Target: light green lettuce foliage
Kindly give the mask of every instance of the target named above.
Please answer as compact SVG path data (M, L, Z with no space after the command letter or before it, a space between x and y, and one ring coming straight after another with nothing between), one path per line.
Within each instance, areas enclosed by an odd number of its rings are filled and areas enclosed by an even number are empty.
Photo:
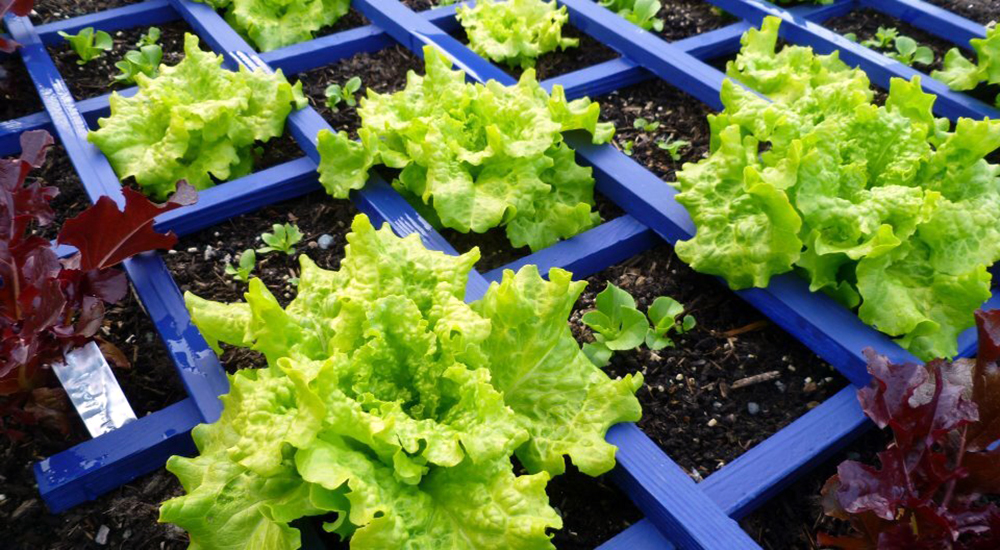
M253 43L259 51L266 52L313 39L315 32L324 27L333 25L349 11L350 0L194 0L206 3L217 9L227 9L225 17L232 27Z
M199 190L211 187L214 179L223 181L250 173L253 166L255 141L266 141L283 133L286 118L293 108L305 105L300 84L290 85L280 71L270 74L260 69L251 71L241 66L238 72L222 69L223 57L200 49L196 35L185 34L185 58L174 67L161 65L158 77L152 78L140 73L135 76L139 91L130 98L113 93L110 99L111 116L99 119L99 130L89 132L88 137L108 158L120 179L134 178L144 193L158 199L163 199L174 192L177 181L183 179Z
M547 52L578 46L579 39L562 37L562 27L569 20L566 7L558 7L555 1L533 0L484 0L471 7L462 4L456 9L456 14L467 34L470 46L475 52L492 60L523 68L534 67L536 58Z
M408 73L406 89L385 96L369 89L357 110L362 120L359 143L351 141L345 133L319 132L318 139L320 181L331 195L342 198L365 185L370 167L378 163L401 171L393 186L441 225L465 233L472 231L480 233L502 225L515 248L527 245L535 251L594 227L601 219L593 210L593 180L591 168L577 165L573 152L563 140L562 132L577 129L589 130L595 143L607 142L615 131L610 124L598 122L600 107L585 98L567 102L562 86L554 86L551 96L537 83L533 69L526 70L517 85L506 87L492 80L485 85L466 83L463 71L452 70L450 62L430 45L424 48L426 76Z
M990 294L990 277L985 268L1000 259L1000 168L983 159L1000 145L1000 121L961 119L952 131L947 120L933 118L934 97L923 92L918 77L911 82L894 79L884 108L872 104L873 95L864 72L849 68L834 55L815 55L810 48L791 46L775 52L779 19L768 18L761 29L745 33L742 52L728 67L729 75L771 99L772 103L728 80L721 91L725 112L710 117L712 140L710 156L678 173L678 201L687 207L698 229L694 238L676 245L679 256L700 271L725 277L733 288L767 285L770 277L798 268L809 278L812 291L825 291L858 311L862 320L899 339L900 344L924 359L955 354L957 334L973 324L973 312Z
M662 31L664 22L662 18L657 18L656 16L662 8L661 0L599 0L599 4L607 9L616 13L625 19L645 30L649 30Z
M287 523L299 517L337 512L327 529L352 538L351 548L525 548L553 548L545 530L561 527L561 520L548 503L544 489L549 477L563 472L567 455L582 471L596 476L613 468L615 448L603 439L613 423L638 420L641 412L634 394L642 383L641 375L613 380L589 363L571 334L567 318L584 285L562 270L552 270L546 282L533 265L507 274L479 301L467 305L462 299L478 249L457 257L426 250L415 235L400 240L388 227L376 231L365 216L357 216L347 239L346 255L338 272L320 269L303 255L298 297L283 309L259 279L251 280L245 303L221 304L186 295L192 319L213 347L222 342L261 351L269 361L266 369L241 370L231 377L220 421L194 429L198 458L171 457L167 468L178 476L188 494L163 503L161 521L176 523L191 534L193 548L298 548L300 534ZM510 457L516 453L530 474L515 475Z
M994 22L988 26L985 38L971 40L970 45L977 55L976 64L966 58L958 48L953 48L945 54L943 70L932 72L933 77L946 83L951 88L957 90L970 90L976 87L981 83L1000 84L1000 26ZM996 102L1000 107L1000 95Z

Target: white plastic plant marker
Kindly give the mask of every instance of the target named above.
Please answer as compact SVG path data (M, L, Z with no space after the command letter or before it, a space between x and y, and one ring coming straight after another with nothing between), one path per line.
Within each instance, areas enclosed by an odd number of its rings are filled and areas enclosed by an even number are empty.
M109 365L96 343L91 342L86 345L66 353L64 362L52 364L52 368L61 383L74 407L85 424L92 437L96 437L121 427L129 422L137 419Z

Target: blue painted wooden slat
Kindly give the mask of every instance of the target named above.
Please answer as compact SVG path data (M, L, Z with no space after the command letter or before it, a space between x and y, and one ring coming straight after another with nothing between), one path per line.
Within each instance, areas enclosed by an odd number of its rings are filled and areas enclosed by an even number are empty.
M972 38L985 38L985 26L955 14L947 10L920 0L859 0L859 4L863 7L870 8L897 18L941 38L952 42L964 49L971 50L969 42Z
M920 76L924 90L937 96L934 111L940 115L950 118L966 117L978 119L987 118L1000 118L1000 111L966 94L950 90L948 86L910 67L849 40L840 35L806 19L763 0L707 0L715 5L755 24L759 25L766 16L775 16L784 20L779 34L791 42L812 47L821 54L839 50L841 59L850 65L860 66L869 76L871 81L887 90L892 77L897 77L909 80L915 76Z

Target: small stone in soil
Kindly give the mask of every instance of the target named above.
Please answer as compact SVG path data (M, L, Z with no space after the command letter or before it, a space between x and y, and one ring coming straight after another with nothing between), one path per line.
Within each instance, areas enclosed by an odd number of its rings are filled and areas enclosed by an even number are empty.
M755 415L759 413L760 409L759 405L755 402L748 402L747 406L748 412L751 415Z
M110 533L110 529L105 525L101 525L95 537L95 542L99 545L106 545L108 537Z
M318 245L321 249L326 250L330 248L334 242L334 237L328 234L322 234L318 239Z

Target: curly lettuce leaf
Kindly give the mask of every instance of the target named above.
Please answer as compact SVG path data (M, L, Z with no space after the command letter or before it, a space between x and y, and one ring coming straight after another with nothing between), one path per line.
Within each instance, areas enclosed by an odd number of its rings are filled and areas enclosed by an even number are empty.
M655 17L663 7L660 0L600 0L598 4L616 13L623 18L632 23L645 30L651 30L662 31L664 22L663 19Z
M216 9L227 9L226 20L242 35L250 40L260 52L265 52L311 40L321 28L333 25L347 12L350 6L350 0L194 0L207 3Z
M425 49L426 76L409 74L406 89L385 96L369 90L357 109L362 119L359 144L351 142L345 133L319 132L320 181L334 197L346 197L350 190L363 187L370 168L378 164L402 170L393 184L405 197L432 208L441 225L463 232L483 232L503 225L512 244L537 250L591 228L600 221L594 207L592 170L577 164L561 133L579 128L591 132L595 143L607 141L614 134L612 125L598 122L600 107L586 99L568 102L562 89L557 85L550 96L537 84L533 70L527 70L515 86L504 87L493 80L484 85L466 83L464 73L451 68L450 62L430 46Z
M221 420L194 431L201 457L171 459L168 468L179 476L188 494L164 503L160 518L188 529L196 548L298 548L300 534L287 524L302 516L337 513L328 529L352 540L352 548L553 548L547 530L562 524L544 495L548 478L563 471L568 456L582 471L596 475L613 468L615 449L603 437L613 423L638 420L641 410L634 394L642 383L641 375L612 380L590 363L572 336L566 320L585 283L572 283L570 273L554 269L546 282L532 265L492 286L482 300L467 305L462 299L478 250L457 257L425 249L416 235L399 239L387 226L377 231L363 214L355 219L339 271L325 271L303 256L298 296L283 309L260 280L252 279L243 304L221 304L186 295L191 317L208 341L254 349L266 355L268 367L232 374ZM516 476L510 458L516 453L533 474Z
M568 20L566 6L558 7L554 1L534 0L516 0L504 1L484 0L471 7L460 5L456 11L456 16L466 31L471 49L477 53L492 60L523 68L533 67L537 58L548 52L578 46L579 39L562 37L562 27Z
M1000 26L994 22L987 27L986 38L970 39L970 45L976 53L977 60L975 64L965 57L959 48L953 48L946 53L942 70L934 71L931 76L945 83L954 90L970 90L975 88L981 83L996 84L1000 83Z
M1000 147L1000 121L959 119L953 130L947 120L933 117L934 96L923 92L918 76L909 82L893 79L885 106L874 105L867 78L832 55L815 55L810 48L790 46L776 52L779 19L768 18L760 28L745 33L742 53L728 67L728 74L767 96L770 102L727 81L721 96L726 111L709 118L712 140L710 157L678 172L678 201L688 209L698 229L694 239L676 245L679 256L700 271L724 276L734 288L767 285L770 276L797 268L810 280L810 289L828 293L849 307L858 307L861 319L889 335L923 359L953 355L957 350L956 335L973 324L973 312L989 294L990 275L985 269L1000 258L1000 168L984 159ZM769 195L755 196L750 189L763 184Z
M301 104L301 83L291 86L279 71L271 75L260 69L251 71L242 66L238 72L222 69L222 56L200 49L196 35L185 34L185 58L174 67L162 65L156 78L139 75L136 80L139 90L133 97L126 97L113 93L110 99L111 116L98 120L99 130L88 132L88 139L106 155L121 180L133 177L144 193L156 199L164 199L176 190L176 182L183 179L199 190L211 187L216 180L224 181L247 174L252 170L254 144L283 134L285 120L294 107Z

